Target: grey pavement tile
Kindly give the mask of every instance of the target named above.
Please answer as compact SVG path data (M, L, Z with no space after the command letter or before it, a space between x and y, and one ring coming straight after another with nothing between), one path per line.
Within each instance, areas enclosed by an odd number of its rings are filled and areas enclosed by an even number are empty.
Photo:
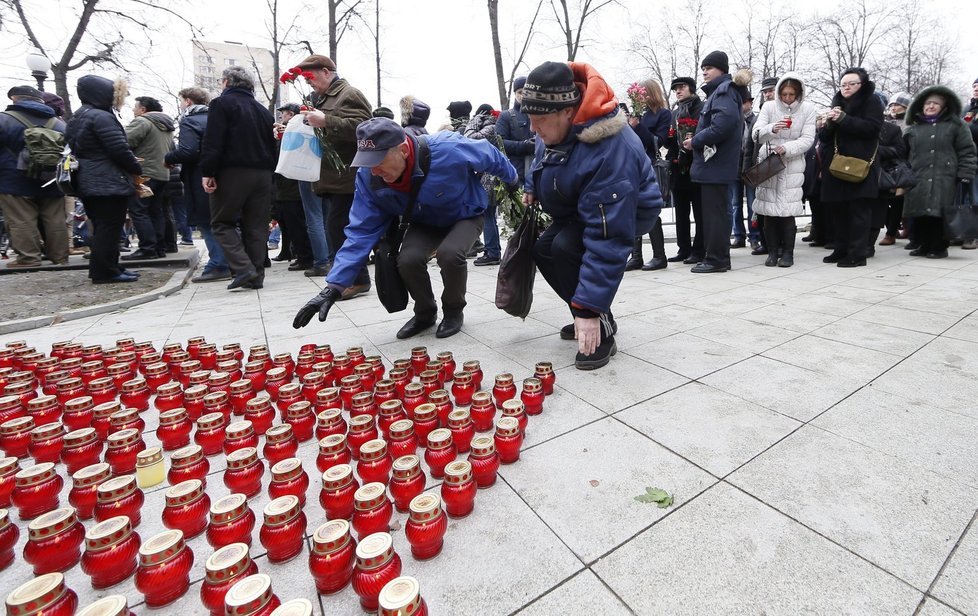
M785 614L832 614L871 615L911 614L922 595L893 577L731 486L719 484L591 567L637 614Z
M819 292L801 294L781 301L783 305L800 309L806 312L812 312L839 317L843 317L868 307L870 303L854 300L828 296Z
M641 317L655 311L647 312L615 319L620 329L615 337L619 351L627 351L635 347L641 346L653 341L658 340L677 333L675 330L671 330L658 323L651 322Z
M942 334L942 336L971 342L978 343L978 316L972 315L961 320Z
M911 357L874 381L872 386L903 398L913 404L926 408L935 406L948 411L978 418L978 386L973 373L946 366L936 366L932 363Z
M814 420L813 424L832 433L942 475L947 478L978 488L978 468L974 463L978 458L978 443L973 436L978 433L978 417L971 417L946 411L932 405L919 405L875 387L865 387Z
M933 277L933 272L927 275L920 273L909 272L907 268L902 268L873 272L868 272L861 276L842 281L838 284L848 286L871 290L895 292L899 293L916 287Z
M909 361L920 362L939 368L945 368L974 374L978 372L978 354L975 353L976 347L974 343L941 336L918 351Z
M552 395L546 397L543 408L543 414L536 416L530 416L524 439L524 448L529 448L576 429L584 425L606 417L605 413L563 389L558 381Z
M641 288L629 293L622 293L620 289L611 308L616 318L643 312L672 304L678 301L677 296L678 287L674 285L656 285L651 288ZM682 293L683 296L692 298L703 295L704 291L694 290ZM629 284L628 278L621 284L624 286Z
M566 390L607 413L612 413L654 396L688 382L686 378L630 356L625 353L618 353L604 369L589 371L579 371L572 367L564 368L557 371L557 379Z
M755 283L758 287L775 291L788 292L795 294L809 293L819 291L832 284L824 275L805 276L809 272L800 272L789 276L784 276Z
M685 300L677 302L682 305L712 312L723 315L740 315L777 302L779 298L775 297L771 294L753 294L745 293L741 287L730 290L712 293L692 300Z
M946 315L954 317L963 317L974 311L978 293L972 292L956 292L945 290L924 291L922 286L897 296L887 301L887 305L898 308L903 308L942 315Z
M884 324L894 327L925 333L940 334L958 321L959 317L944 315L917 310L895 307L884 304L876 304L852 315L848 318L876 324Z
M710 293L733 290L743 287L744 283L743 279L725 275L723 276L702 276L684 277L675 282L675 286L692 289L705 293Z
M945 569L938 579L932 593L936 597L957 609L967 614L978 614L978 524L972 523L971 527L962 540Z
M570 610L579 613L600 614L604 616L626 616L633 613L589 570L584 570L517 613L522 616L548 616L565 613Z
M902 357L897 355L873 350L841 342L805 335L763 352L765 357L822 373L829 376L840 376L868 382L901 361Z
M976 509L978 490L857 443L814 427L804 427L736 472L727 479L772 506L920 589L927 589Z
M666 447L719 477L723 477L781 439L802 424L797 421L700 383L690 383L679 388L620 412L614 416Z
M509 358L513 363L512 369L517 370L519 366L531 372L538 361L550 361L555 369L563 368L574 364L577 347L576 341L570 341L562 340L556 332L531 340L495 347L496 351ZM616 341L621 349L620 334L616 336Z
M761 356L757 356L704 377L701 382L769 409L774 410L801 421L808 421L860 388L864 384L856 379L830 376L811 370L790 365Z
M739 318L752 322L778 327L783 329L800 333L807 333L838 319L838 316L802 309L796 306L788 305L778 302L741 314Z
M760 323L746 320L742 317L726 317L691 329L688 333L701 338L747 350L753 353L760 353L772 347L777 346L801 335L797 332L786 329L773 325Z
M694 328L721 321L725 318L715 313L700 309L676 304L651 310L635 315L634 318L652 324L668 334L681 331L687 331Z
M670 512L653 504L640 503L633 498L645 492L646 487L659 487L674 497L676 505L686 502L715 482L715 478L616 420L607 418L523 452L519 464L500 468L500 473L519 495L562 541L585 562L591 562Z
M720 369L752 356L752 352L685 333L679 333L659 339L628 350L628 354L689 378L696 379Z
M811 332L812 336L841 342L868 349L904 356L909 355L934 339L934 335L903 329L848 318L836 321Z
M815 295L833 298L848 300L870 304L874 304L885 303L898 294L898 292L883 291L871 289L838 285L830 285L812 292L811 295Z
M958 616L962 613L949 607L932 598L928 597L921 608L916 613L917 616Z

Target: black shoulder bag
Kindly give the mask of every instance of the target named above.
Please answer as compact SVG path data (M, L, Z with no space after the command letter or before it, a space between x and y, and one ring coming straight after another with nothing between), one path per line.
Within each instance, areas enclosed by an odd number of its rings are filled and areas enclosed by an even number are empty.
M409 295L397 266L397 260L401 244L410 222L419 191L429 171L431 158L429 145L423 136L418 136L417 141L418 148L417 153L422 176L412 178L412 185L407 207L403 216L392 221L388 229L378 242L375 248L374 278L377 294L382 304L390 314L404 310L407 306Z

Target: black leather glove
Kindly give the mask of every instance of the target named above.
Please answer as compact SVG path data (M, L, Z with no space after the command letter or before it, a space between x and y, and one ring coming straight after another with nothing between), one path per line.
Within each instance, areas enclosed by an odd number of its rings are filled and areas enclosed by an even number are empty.
M324 322L332 305L341 298L341 292L331 287L326 287L316 296L310 300L299 310L294 319L293 324L293 329L299 329L307 325L315 314L318 312L320 322Z
M508 192L513 193L522 187L518 177L517 179L510 183L506 183L505 186Z

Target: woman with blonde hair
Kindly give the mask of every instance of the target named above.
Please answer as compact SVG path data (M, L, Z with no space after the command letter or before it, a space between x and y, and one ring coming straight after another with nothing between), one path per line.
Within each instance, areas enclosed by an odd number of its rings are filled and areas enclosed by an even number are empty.
M662 157L660 150L666 143L672 120L672 115L660 84L652 79L647 79L638 84L644 88L646 94L643 100L644 109L640 115L633 112L628 119L630 125L642 142L646 152L653 164ZM664 246L664 237L660 218L649 233L654 258L643 264L642 245L644 240L640 237L635 238L631 257L626 265L626 271L640 269L647 271L662 269L668 266ZM660 191L665 195L669 194L666 187L660 187ZM668 201L664 205L669 206Z

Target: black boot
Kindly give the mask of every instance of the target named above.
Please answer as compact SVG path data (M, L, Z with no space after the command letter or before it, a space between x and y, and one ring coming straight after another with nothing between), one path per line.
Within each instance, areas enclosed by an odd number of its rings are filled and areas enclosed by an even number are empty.
M777 264L780 267L791 267L793 264L793 254L796 238L797 231L794 217L788 217L782 221L781 234L781 255Z
M781 240L779 231L780 225L779 223L781 219L769 216L765 218L765 223L763 229L763 233L768 251L768 256L765 261L764 265L768 267L775 267L778 263L779 244Z
M643 265L643 260L642 237L638 237L634 239L632 252L630 257L626 264L625 271L632 271L641 269Z
M879 237L880 229L875 228L871 228L868 233L868 239L866 257L870 258L875 256L875 248L878 237Z

